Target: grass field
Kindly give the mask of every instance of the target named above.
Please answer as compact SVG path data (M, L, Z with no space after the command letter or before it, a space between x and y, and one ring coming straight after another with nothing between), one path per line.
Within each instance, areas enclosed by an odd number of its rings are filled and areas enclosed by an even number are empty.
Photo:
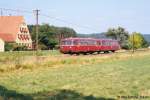
M101 54L97 55L87 55L73 56L60 54L58 51L49 51L41 52L39 51L37 58L34 52L16 52L0 53L0 99L21 100L33 100L31 99L40 100L129 100L127 99L122 99L118 96L145 96L145 98L136 98L135 100L150 100L150 84L150 51L144 51L136 52L132 55L130 52L126 53L106 54L108 55ZM134 100L134 99L129 98L130 100Z

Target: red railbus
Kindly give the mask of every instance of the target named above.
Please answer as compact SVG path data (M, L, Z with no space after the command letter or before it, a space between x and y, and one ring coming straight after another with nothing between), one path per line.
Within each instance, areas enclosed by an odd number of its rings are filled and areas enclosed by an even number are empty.
M62 39L60 45L60 52L65 53L72 54L76 53L74 54L85 53L83 54L90 53L99 52L97 53L104 52L108 52L110 51L115 52L115 51L120 49L120 45L119 45L118 41L110 39L102 39L86 38L65 38L67 39Z

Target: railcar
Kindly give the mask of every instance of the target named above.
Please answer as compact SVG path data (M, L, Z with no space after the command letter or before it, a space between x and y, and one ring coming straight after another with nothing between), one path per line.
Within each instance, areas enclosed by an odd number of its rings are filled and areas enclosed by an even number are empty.
M97 53L103 52L105 53L110 51L115 52L115 51L120 49L120 45L119 45L118 41L110 39L102 39L86 38L65 38L67 39L62 39L60 45L60 52L64 53L67 54L65 53L71 54L75 54L73 53L77 54L84 53L82 54L90 53L99 52Z

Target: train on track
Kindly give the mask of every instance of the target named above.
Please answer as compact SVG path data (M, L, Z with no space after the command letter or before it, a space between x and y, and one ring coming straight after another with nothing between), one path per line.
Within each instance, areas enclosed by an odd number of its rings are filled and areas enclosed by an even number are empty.
M112 52L114 52L120 49L120 46L117 40L107 39L102 39L86 38L64 38L66 39L62 39L60 45L60 52L66 54L82 54L80 53L84 54L91 53L89 54L96 53L94 52L100 53L102 52L107 53L111 51Z

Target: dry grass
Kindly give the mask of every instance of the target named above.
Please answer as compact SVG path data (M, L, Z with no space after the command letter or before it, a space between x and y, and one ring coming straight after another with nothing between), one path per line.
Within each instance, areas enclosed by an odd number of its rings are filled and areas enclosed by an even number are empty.
M35 56L35 54L30 55L26 55L25 52L21 55L20 53L16 53L14 57L14 55L9 57L10 56L4 56L2 57L0 62L1 64L0 68L0 72L7 72L16 70L27 69L32 69L42 67L58 67L68 65L87 65L101 63L114 61L118 60L122 60L130 58L135 58L145 56L150 54L150 51L142 52L144 51L138 51L133 54L131 53L133 52L127 52L111 54L102 54L84 55L75 56L77 55L70 56L72 55L66 55L60 54L55 53L55 55L42 55L42 53L41 52L41 56Z
M150 51L139 51L132 54L131 52L110 54L86 55L78 55L80 56L72 55L74 56L60 54L58 53L52 54L46 53L42 53L38 56L31 55L31 53L27 54L18 55L16 59L12 59L13 57L11 55L6 57L12 57L9 61L1 62L0 71L1 69L0 76L0 94L2 97L7 96L8 98L12 98L12 100L16 99L20 100L27 97L30 99L30 97L34 99L41 100L47 100L53 98L52 100L58 100L62 99L71 100L115 100L117 96L123 95L132 95L130 96L139 95L149 96L150 85L149 81L150 79L149 75L150 66L149 68L150 62L149 63L150 55ZM113 99L106 99L108 98L115 98ZM3 55L4 59L5 57L4 53ZM13 89L15 91L9 91Z

